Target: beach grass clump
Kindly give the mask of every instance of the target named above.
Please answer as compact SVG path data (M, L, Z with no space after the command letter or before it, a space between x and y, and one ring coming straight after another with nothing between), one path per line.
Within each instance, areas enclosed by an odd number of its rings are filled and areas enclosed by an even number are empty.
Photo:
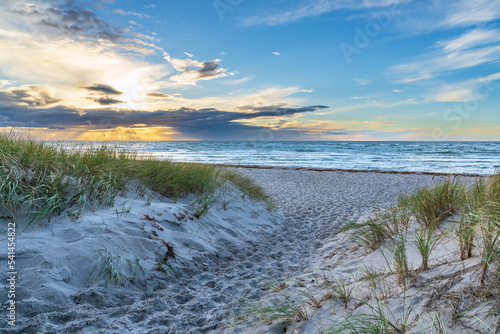
M391 288L386 279L391 273L381 269L376 269L364 265L361 269L361 275L360 280L363 281L368 282L372 290L375 297L379 300L383 300L389 297L391 293Z
M369 249L373 251L378 249L380 246L388 237L383 227L376 218L370 217L366 222L358 224L351 224L348 228L352 230L350 234L352 240L358 244Z
M415 311L412 305L413 299L407 304L407 299L404 295L399 314L394 314L381 300L377 299L372 303L362 300L355 300L367 308L368 312L346 316L329 328L325 333L332 334L350 333L351 334L375 334L412 333L414 332L410 323L411 317L414 316Z
M332 297L336 298L343 302L345 308L348 309L348 304L351 299L355 286L356 282L354 278L349 276L347 277L337 278L332 275L332 280L329 285L330 285L331 293Z
M417 232L413 241L413 244L418 251L422 259L420 270L425 271L429 269L429 259L432 252L438 245L445 235L445 233L434 233L438 224L436 219L431 225L427 227L423 227Z
M489 219L481 224L480 228L482 239L481 262L482 274L481 272L480 283L484 287L485 281L488 277L488 272L490 267L495 261L499 263L500 251L500 228L498 227L499 217L495 215L494 219Z
M406 203L419 223L428 227L437 220L440 221L450 216L457 211L460 201L460 197L463 192L464 185L454 179L448 179L432 187L424 187L419 189L406 200Z
M397 236L394 244L390 250L391 250L393 257L393 266L394 270L398 277L399 282L401 283L405 282L410 273L410 268L408 260L406 245L406 237L403 233Z
M480 278L482 287L488 277L488 272L491 265L498 260L500 253L500 176L498 173L488 178L477 180L473 185L464 191L461 209L462 215L456 232L459 245L460 259L464 260L473 256L473 246L477 247L481 256L481 264L482 272Z
M463 214L457 228L456 233L458 241L459 247L460 258L462 261L468 259L472 257L472 252L476 231L475 231L479 221L476 214Z
M57 157L57 151L41 143L37 150L33 150L34 143L26 142L27 150L23 150L23 143L18 140L13 140L11 146L6 145L6 141L1 141L0 150L0 205L1 216L5 219L16 219L22 217L29 217L29 223L41 218L59 214L65 209L79 207L83 209L112 204L115 196L119 189L119 180L111 174L96 175L81 166L76 166L69 161L64 159L64 153ZM40 160L34 160L26 156L26 151L34 151ZM45 150L46 156L42 155Z
M281 299L263 303L251 305L247 308L246 313L243 318L243 321L247 321L250 319L259 319L261 323L266 323L273 326L273 329L279 329L285 327L290 324L308 319L309 317L305 301L293 299L282 291L279 293L282 298Z
M140 156L136 153L119 150L108 146L102 146L83 150L77 147L67 150L52 144L23 138L10 134L1 134L0 139L0 217L8 219L28 218L29 224L40 219L57 215L66 210L73 216L77 217L83 211L113 204L118 192L134 188L139 192L149 189L164 196L177 198L192 193L197 195L212 194L227 181L234 181L237 187L254 199L270 202L269 198L255 183L244 177L217 166L193 163L178 163L159 159L152 156Z
M97 278L94 279L92 283L103 280L106 286L110 285L113 286L119 286L125 283L127 279L122 273L122 258L118 256L114 257L107 248L102 248L92 252L94 255L96 262L87 281L93 276L94 272L98 269L98 273Z
M354 241L360 245L372 250L378 250L382 244L389 239L393 239L395 236L407 231L411 221L411 212L405 207L397 205L377 210L366 222L347 225L346 228L353 230L351 236Z

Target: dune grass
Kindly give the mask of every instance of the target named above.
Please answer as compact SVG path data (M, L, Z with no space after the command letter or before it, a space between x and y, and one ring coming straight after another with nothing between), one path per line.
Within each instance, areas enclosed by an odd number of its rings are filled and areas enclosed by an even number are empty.
M428 227L436 221L440 221L444 219L458 211L461 201L461 196L464 192L464 185L459 182L455 179L448 179L432 187L424 187L418 190L408 198L406 203L419 223Z
M269 197L251 180L220 167L205 164L189 163L179 163L163 160L150 156L142 157L135 153L123 151L107 146L101 146L84 150L75 149L67 150L52 144L22 138L9 134L2 134L0 140L0 218L7 219L28 218L29 224L43 218L49 218L66 210L72 215L77 216L84 210L94 210L99 207L112 205L119 191L129 190L144 193L147 188L164 196L177 198L192 193L199 195L213 193L227 181L231 181L246 194L252 198L269 202Z
M406 233L412 221L419 224L410 242L420 254L422 258L421 270L428 270L430 255L444 236L445 231L438 231L437 227L441 222L455 214L460 215L460 220L456 222L455 234L458 242L458 253L462 261L473 256L473 250L476 249L481 258L482 274L480 279L481 285L485 284L491 265L496 262L499 268L500 248L500 174L498 173L487 178L478 179L471 185L467 186L463 183L455 179L448 179L439 183L434 186L417 189L414 193L400 197L397 205L383 209L378 209L365 223L350 223L341 231L352 230L351 235L353 240L361 246L373 251L379 249L389 243L396 265L400 265L401 272L408 272L407 267L404 262L404 254Z

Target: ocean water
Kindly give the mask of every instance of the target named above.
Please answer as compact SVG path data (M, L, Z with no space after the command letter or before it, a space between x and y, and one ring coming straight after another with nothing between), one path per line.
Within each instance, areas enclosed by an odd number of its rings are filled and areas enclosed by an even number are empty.
M142 154L150 154L160 158L174 161L222 164L318 168L339 169L427 172L479 174L491 174L500 169L500 142L358 142L336 141L326 142L322 141L314 142L237 142L226 141L222 142L106 142L106 145L115 146L122 149L136 151ZM84 148L90 145L96 146L100 143L79 142L78 144L65 142L64 146L80 145Z

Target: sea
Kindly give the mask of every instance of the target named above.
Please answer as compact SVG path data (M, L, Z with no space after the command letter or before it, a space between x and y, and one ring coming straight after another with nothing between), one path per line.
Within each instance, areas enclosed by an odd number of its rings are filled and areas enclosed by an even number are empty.
M177 162L195 162L217 164L265 166L296 167L327 169L339 169L449 173L472 174L491 174L500 171L500 142L458 141L448 142L414 141L299 141L141 141L105 142L105 145ZM97 147L103 143L91 142L61 142L66 147L78 147L82 149Z

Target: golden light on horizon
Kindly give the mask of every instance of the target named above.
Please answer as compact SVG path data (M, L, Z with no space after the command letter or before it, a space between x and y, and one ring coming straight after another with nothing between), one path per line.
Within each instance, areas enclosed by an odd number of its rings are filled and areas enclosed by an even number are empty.
M0 128L0 133L11 133L23 137L39 140L54 141L54 140L83 141L165 141L176 140L174 136L179 133L169 127L149 127L145 126L129 127L120 126L112 129L90 129L83 126L81 127L72 128L61 130L56 130L48 128L6 127ZM181 139L185 141L194 139Z

